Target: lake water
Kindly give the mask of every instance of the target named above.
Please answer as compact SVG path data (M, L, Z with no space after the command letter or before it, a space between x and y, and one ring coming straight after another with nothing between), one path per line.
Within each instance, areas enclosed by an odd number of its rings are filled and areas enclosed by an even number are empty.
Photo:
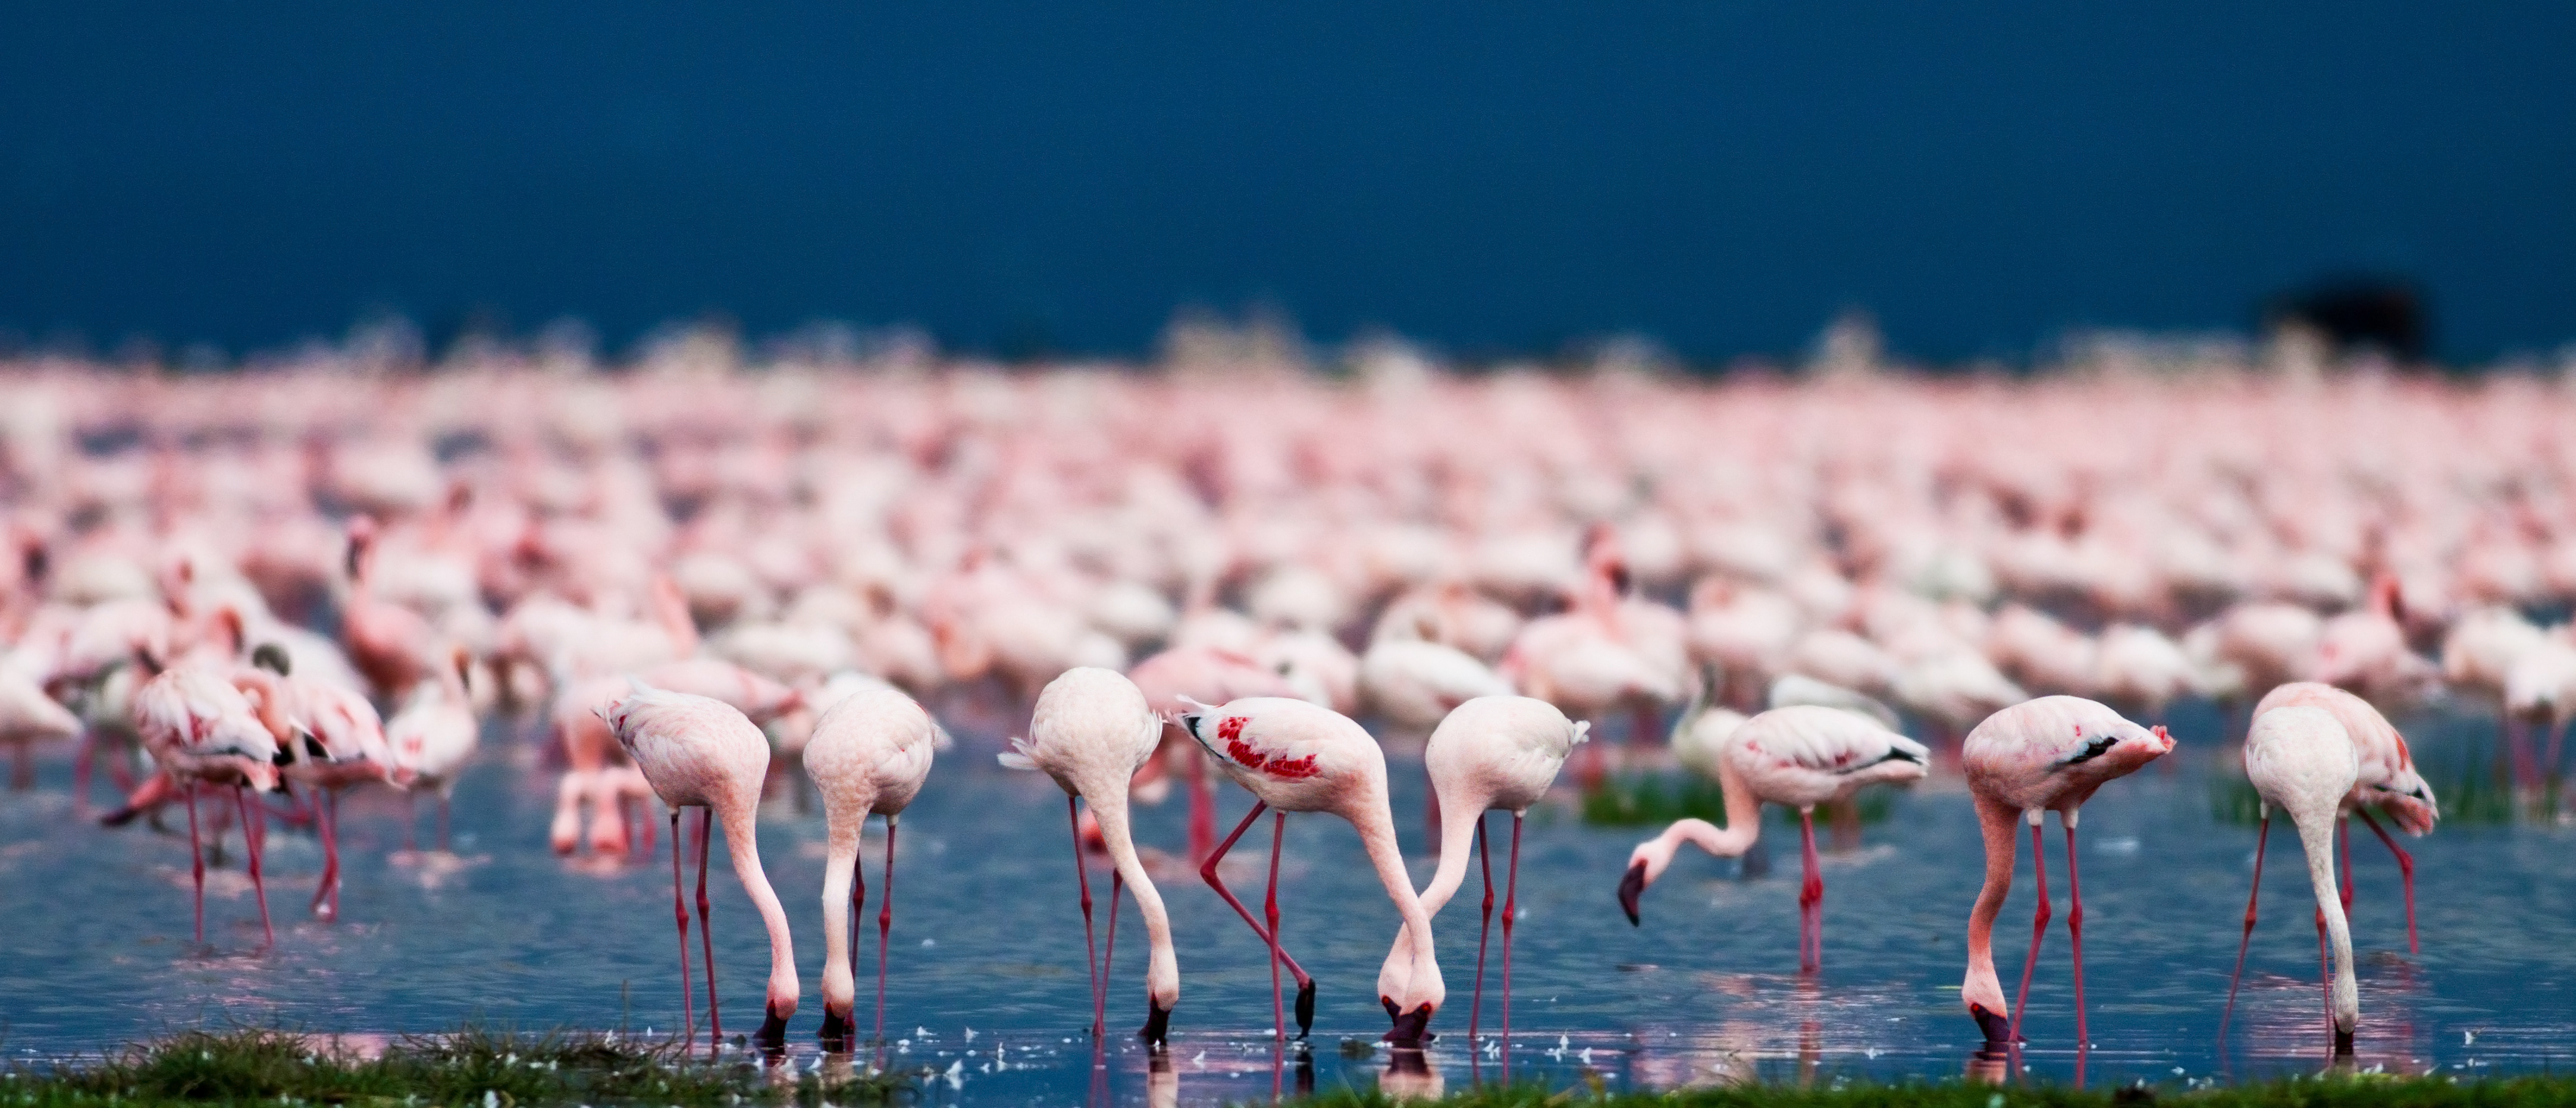
M1141 809L1138 828L1172 912L1184 989L1169 1054L1155 1060L1128 1035L1143 1021L1141 929L1130 904L1121 931L1107 1045L1095 1056L1064 800L1046 779L997 767L992 737L961 736L903 822L888 1007L888 1063L937 1069L925 1098L940 1103L1224 1103L1340 1084L1452 1089L1501 1074L1622 1087L1958 1076L1981 1038L1958 1004L1966 916L1982 871L1978 829L1963 784L1938 775L1900 798L1854 849L1825 856L1825 966L1811 978L1796 972L1796 838L1769 819L1770 873L1741 881L1734 864L1687 852L1647 896L1644 927L1631 928L1612 897L1627 852L1648 830L1584 826L1569 803L1533 812L1524 836L1510 1049L1466 1040L1479 900L1473 874L1436 929L1451 998L1420 1061L1369 1046L1388 1024L1372 994L1396 918L1347 825L1317 814L1291 817L1282 872L1283 940L1321 984L1311 1053L1275 1049L1263 946L1182 863L1184 804ZM73 816L67 751L51 751L34 792L0 794L0 995L9 1052L67 1057L182 1028L247 1024L369 1035L445 1030L465 1022L669 1032L679 1006L667 858L625 865L555 858L543 846L553 787L531 741L494 722L480 763L457 792L455 855L404 853L401 798L353 793L341 803L346 880L339 923L305 916L321 853L309 835L272 830L267 854L278 943L267 951L237 855L210 877L206 944L190 942L185 818L108 832ZM2081 822L2091 1049L2080 1062L2085 1082L2223 1080L2323 1068L2326 1046L2309 894L2294 834L2276 827L2262 913L2226 1054L2217 1035L2250 872L2254 828L2217 816L2228 747L2215 710L2176 711L2177 754L2101 792ZM2362 992L2358 1067L2468 1075L2560 1067L2576 1058L2576 833L2552 821L2453 820L2416 842L2422 954L2408 954L2397 870L2375 839L2356 834L2354 935ZM791 1066L817 1066L824 820L782 790L763 811L760 850L795 924L805 999L790 1032ZM2048 840L2058 912L2032 987L2023 1060L2034 1080L2076 1078L2061 843L2053 825ZM767 954L757 916L719 859L711 886L727 1033L757 1026ZM2492 720L2460 715L2402 721L2437 787L2488 771ZM1398 820L1418 883L1428 880L1419 761L1393 756ZM2008 989L2021 969L2032 906L2027 860L1995 938ZM1249 835L1228 869L1258 897L1265 836ZM1500 954L1492 955L1483 1030L1494 1031ZM1230 786L1221 795L1222 830L1249 802ZM869 836L871 891L881 839Z

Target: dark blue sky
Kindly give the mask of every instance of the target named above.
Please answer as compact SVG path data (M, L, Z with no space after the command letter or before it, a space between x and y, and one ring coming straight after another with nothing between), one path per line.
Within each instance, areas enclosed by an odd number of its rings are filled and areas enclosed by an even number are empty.
M2406 3L1392 5L1333 1L1292 4L14 4L0 15L0 326L27 336L273 347L390 308L439 331L476 312L522 331L574 314L618 344L661 321L722 312L755 336L818 319L919 324L950 345L1140 351L1178 305L1276 304L1323 340L1382 325L1464 352L1549 351L1587 335L1642 331L1697 359L1796 348L1844 306L1875 310L1897 348L1937 359L2025 351L2070 327L2245 328L2262 295L2332 273L2402 274L2430 291L2440 350L2456 358L2556 347L2576 333L2576 5Z

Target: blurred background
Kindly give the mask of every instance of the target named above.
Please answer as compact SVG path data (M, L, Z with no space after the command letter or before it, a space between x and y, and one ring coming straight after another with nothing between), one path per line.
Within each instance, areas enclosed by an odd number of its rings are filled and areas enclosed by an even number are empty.
M1268 313L1322 342L1389 329L1465 358L1550 355L1610 335L1645 336L1697 364L1796 351L1839 313L1872 312L1896 354L1937 362L2029 358L2072 331L2254 332L2269 313L2301 309L2452 363L2554 357L2576 334L2575 8L2554 4L2168 3L2129 9L2001 2L1959 12L1898 4L1375 5L1326 0L1298 5L802 4L14 5L0 19L0 327L13 345L114 351L145 338L172 360L216 360L401 316L436 347L469 332L523 337L572 318L610 352L677 320L777 335L820 321L916 328L945 348L1012 359L1143 353L1179 309Z

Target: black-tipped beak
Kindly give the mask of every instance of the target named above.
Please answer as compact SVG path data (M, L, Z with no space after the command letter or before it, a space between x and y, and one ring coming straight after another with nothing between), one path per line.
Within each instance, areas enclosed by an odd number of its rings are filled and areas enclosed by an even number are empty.
M1198 722L1203 717L1194 713L1183 713L1175 717L1175 721L1184 732L1194 738L1198 737Z
M272 765L278 767L284 767L293 763L293 755L291 747L281 744L270 759Z
M1294 1008L1294 1014L1300 1028L1298 1038L1303 1039L1308 1037L1313 1023L1316 999L1316 983L1310 979L1299 986Z
M1412 1011L1395 1016L1393 1028L1381 1040L1399 1048L1419 1048L1437 1037L1427 1029L1434 1011L1432 1007L1427 1004ZM1386 1000L1387 1005L1392 1008L1394 1002Z
M827 1007L818 1038L821 1049L827 1053L845 1053L851 1049L852 1028L850 1022Z
M2334 1032L2333 1053L2336 1058L2348 1058L2354 1055L2354 1032L2348 1030L2338 1029Z
M1618 888L1618 902L1633 926L1641 926L1640 898L1647 883L1645 862L1641 860L1632 864L1624 874Z
M784 1053L787 1018L774 1008L769 1008L765 1013L764 1021L756 1034L755 1041L762 1052L767 1055L776 1056Z
M1980 1005L1972 1004L1969 1008L1970 1013L1977 1022L1990 1046L2001 1046L2009 1044L2010 1029L2008 1020Z
M1149 997L1149 1016L1144 1026L1139 1032L1139 1037L1153 1050L1160 1052L1168 1044L1168 1028L1171 1009L1163 1006Z

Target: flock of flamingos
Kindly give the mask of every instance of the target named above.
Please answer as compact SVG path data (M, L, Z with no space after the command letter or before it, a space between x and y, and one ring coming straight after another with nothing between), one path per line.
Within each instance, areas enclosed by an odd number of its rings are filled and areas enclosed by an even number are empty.
M724 344L692 339L615 372L500 353L435 372L392 372L328 350L258 373L170 377L60 360L1 366L0 479L5 485L0 728L28 788L30 746L73 743L80 804L101 766L119 791L108 825L183 809L193 842L237 828L254 884L270 825L310 829L326 852L312 913L338 914L337 795L350 788L403 788L445 800L492 714L541 718L559 771L553 850L651 857L655 802L668 814L684 1005L693 1006L685 814L692 808L708 1030L720 1038L705 882L716 823L773 947L759 1042L777 1048L801 999L788 914L763 873L752 827L761 793L802 772L828 808L821 1039L833 1051L855 1045L862 823L884 817L876 1018L881 1037L897 822L963 715L1017 737L999 759L1061 785L1077 854L1105 852L1147 929L1145 1038L1160 1046L1182 998L1166 912L1130 836L1130 805L1184 792L1199 871L1271 949L1276 1032L1311 1024L1316 982L1278 942L1277 854L1287 813L1329 813L1354 827L1402 920L1376 985L1398 1046L1420 1045L1448 996L1429 924L1478 861L1492 886L1486 813L1511 813L1501 920L1504 1033L1522 815L1569 776L1670 761L1720 783L1727 826L1686 819L1637 847L1615 893L1632 920L1681 847L1743 854L1766 802L1798 810L1803 834L1801 966L1818 966L1824 945L1812 815L1869 785L1963 773L1985 833L1984 887L1967 913L1963 1004L1992 1047L2011 1045L2051 909L2042 816L2058 813L2082 1041L2081 805L2178 742L2152 721L2176 698L2209 698L2244 711L2244 771L2269 811L2291 818L2313 879L2332 1043L2348 1052L2359 1012L2335 852L2348 816L2388 844L2412 885L2411 861L2386 828L2430 833L2438 808L2389 718L2439 698L2492 704L2520 783L2551 781L2576 698L2576 635L2526 619L2576 599L2576 393L2539 380L2281 376L2228 365L1947 381L1868 374L1694 382L1636 373L1446 375L1388 353L1339 378L1264 363L1006 372L967 364L743 367ZM1385 750L1360 722L1422 741L1441 850L1435 877L1417 892L1397 845ZM2026 823L2041 897L2017 992L2008 996L1990 948ZM1220 879L1219 862L1270 813L1270 891L1257 912ZM1252 794L1252 811L1221 840L1212 821L1217 773ZM1110 994L1106 957L1092 963L1095 1035ZM200 942L206 850L194 851Z

